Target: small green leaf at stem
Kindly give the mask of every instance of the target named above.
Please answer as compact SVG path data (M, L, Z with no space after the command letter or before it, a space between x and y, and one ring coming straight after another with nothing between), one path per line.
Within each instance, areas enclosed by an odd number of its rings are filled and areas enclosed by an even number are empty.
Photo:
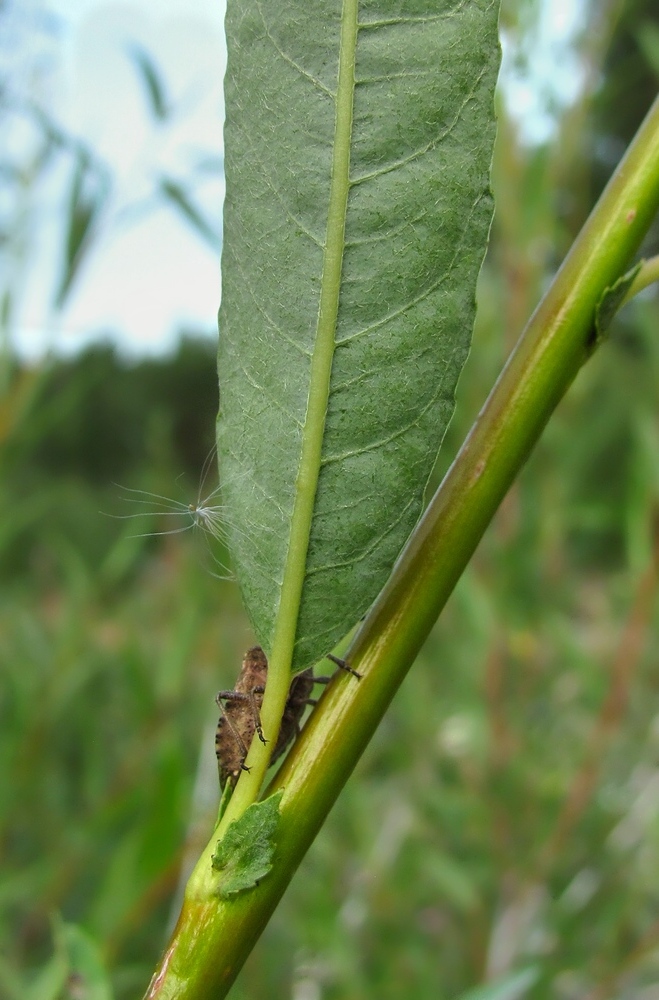
M629 301L652 284L659 282L659 255L654 255L653 257L641 260L640 265L637 270L634 278L621 305L625 305Z
M595 319L596 336L598 344L604 338L615 315L625 302L629 292L643 264L639 261L634 267L618 278L614 284L606 288L602 294L597 305Z
M217 844L216 851L212 858L212 868L222 874L218 892L220 898L226 900L259 884L272 868L275 845L275 833L279 819L279 806L283 792L281 791L261 802L252 804L239 819L231 823L225 835Z

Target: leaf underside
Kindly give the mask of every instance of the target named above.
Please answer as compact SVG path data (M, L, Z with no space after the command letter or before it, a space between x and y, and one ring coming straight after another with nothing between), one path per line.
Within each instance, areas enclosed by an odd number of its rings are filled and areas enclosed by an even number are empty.
M454 406L455 386L468 351L473 322L475 285L493 212L488 181L494 129L493 94L499 55L496 33L498 4L479 0L282 0L277 3L228 0L225 153L227 191L224 214L223 289L220 315L218 452L234 566L259 643L270 653L286 574L290 569L291 518L311 471L300 462L305 436L322 435L306 555L292 669L299 670L326 654L373 602L420 513L425 487ZM328 403L323 427L307 422L312 359L318 338L321 295L337 301ZM335 144L348 143L349 155L338 284L329 284L334 216L328 220L333 184L339 184ZM352 120L337 129L337 107L346 102L346 91L337 95L340 59L350 59ZM354 61L347 53L342 27L353 14L357 23Z

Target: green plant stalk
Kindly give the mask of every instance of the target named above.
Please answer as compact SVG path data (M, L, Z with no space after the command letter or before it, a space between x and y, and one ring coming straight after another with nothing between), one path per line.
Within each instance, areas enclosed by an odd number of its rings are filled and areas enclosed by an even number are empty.
M206 849L189 883L177 928L147 993L148 999L217 1000L226 994L383 715L496 510L541 433L551 413L596 345L594 317L602 293L625 271L659 207L659 104L657 100L521 337L457 457L401 555L388 582L350 646L346 657L362 675L360 682L345 674L334 678L269 790L284 788L273 869L257 887L225 903L214 894L216 878L209 865L214 842Z

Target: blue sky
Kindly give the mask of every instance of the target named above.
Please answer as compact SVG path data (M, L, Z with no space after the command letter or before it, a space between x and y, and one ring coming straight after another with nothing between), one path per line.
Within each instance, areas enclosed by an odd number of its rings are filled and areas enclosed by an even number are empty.
M217 0L168 0L114 3L97 0L51 0L48 6L53 13L41 49L39 81L29 86L49 114L67 133L85 140L112 176L112 192L64 309L56 314L51 305L57 277L53 268L62 240L62 192L70 182L71 162L55 163L34 194L38 200L39 230L33 236L33 258L27 274L15 334L20 352L35 357L52 348L69 353L108 330L127 353L158 351L171 345L180 326L214 332L220 293L219 258L155 191L159 176L187 178L192 164L221 158L223 109L222 82L225 60L223 36L223 4ZM173 111L170 119L158 123L149 111L142 80L128 51L136 43L150 53L161 71ZM221 173L216 169L200 174L193 195L200 210L220 230L223 189Z
M17 348L26 356L37 357L51 349L68 353L109 332L126 353L139 354L171 348L181 326L214 335L220 288L219 257L154 190L158 177L186 178L203 160L218 162L222 152L222 78L225 62L222 0L51 0L40 4L35 0L14 0L24 29L15 47L16 73L58 124L90 146L112 177L111 193L64 309L54 312L52 302L57 277L53 268L62 240L62 192L70 182L71 163L54 166L37 190L39 229L33 235L29 266L25 271L14 335ZM553 0L538 4L539 16L530 19L523 36L527 51L520 70L513 37L506 43L505 91L528 142L546 141L552 134L553 120L549 107L571 101L580 87L580 67L570 50L570 39L582 28L583 0ZM149 111L142 81L129 52L136 43L150 54L161 72L173 114L158 122ZM222 173L213 169L195 173L194 202L214 227L221 227ZM45 6L50 13L45 31L37 32L26 21ZM33 45L31 63L22 48ZM36 52L35 38L40 37L43 51Z

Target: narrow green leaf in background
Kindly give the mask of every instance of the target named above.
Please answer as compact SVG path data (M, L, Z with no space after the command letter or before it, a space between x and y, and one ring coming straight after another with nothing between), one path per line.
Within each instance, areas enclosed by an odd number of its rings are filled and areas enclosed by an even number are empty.
M145 93L149 110L157 120L164 121L171 115L172 111L163 76L156 62L150 53L141 44L133 43L128 45L127 51L139 74Z
M66 301L85 255L91 243L95 229L110 194L111 183L105 168L82 147L77 147L75 151L75 163L71 180L68 201L68 214L65 221L66 233L66 246L59 283L54 300L57 308L62 308Z
M512 973L496 981L475 988L461 995L459 1000L521 1000L536 983L539 978L539 970L533 966L523 970Z
M203 240L215 251L219 251L221 247L221 237L213 228L196 205L191 195L181 183L170 177L164 176L160 178L159 187L160 192L175 208L192 227Z
M468 350L473 320L475 283L484 252L492 211L488 180L494 130L493 93L498 65L497 4L488 0L283 0L275 5L251 0L231 0L227 15L228 66L226 85L226 194L220 323L218 452L236 574L260 645L296 671L325 655L373 602L421 511L424 489L454 405L455 386Z
M94 938L78 925L69 923L61 923L59 928L60 946L66 953L69 965L68 988L71 997L81 996L88 1000L112 1000L113 992L110 979L104 966L99 947Z

